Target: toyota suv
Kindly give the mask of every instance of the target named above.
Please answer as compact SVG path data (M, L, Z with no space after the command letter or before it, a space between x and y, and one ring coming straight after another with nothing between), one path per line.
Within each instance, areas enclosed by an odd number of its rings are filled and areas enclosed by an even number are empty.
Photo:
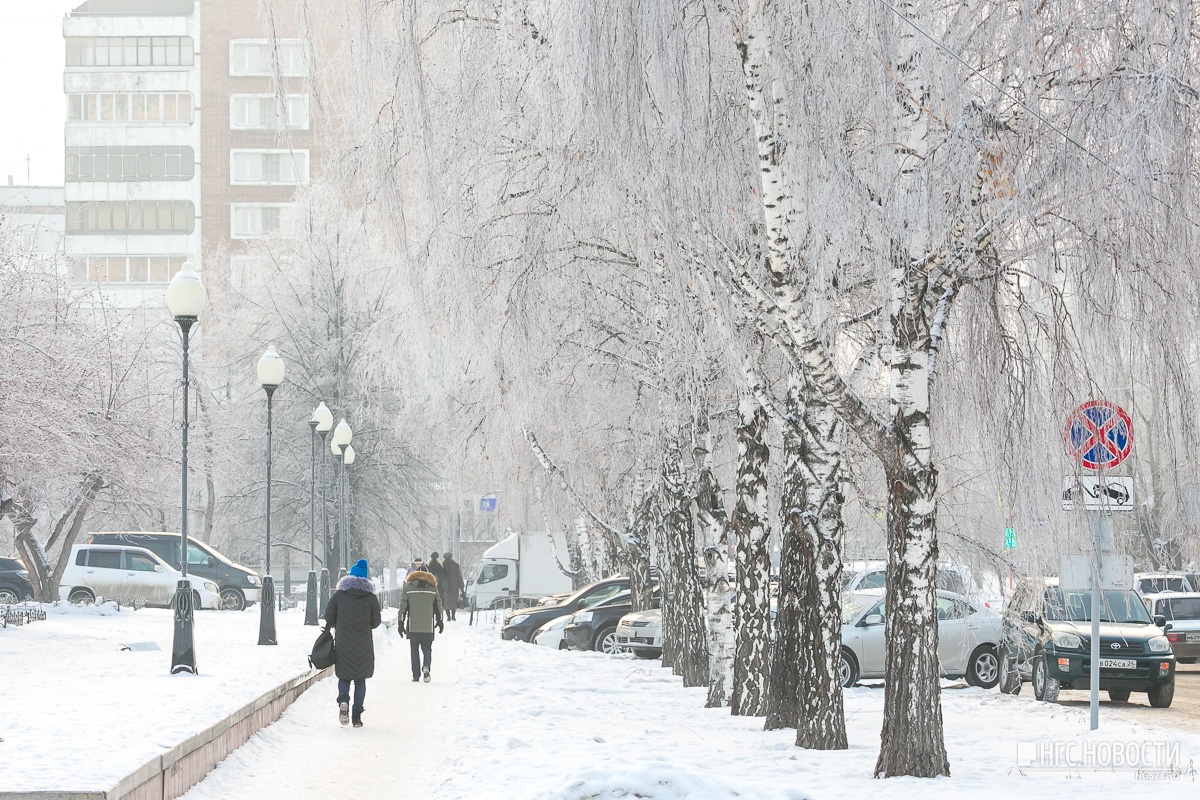
M188 572L216 583L219 587L222 610L242 610L258 601L260 590L260 577L257 572L230 560L210 545L189 536L188 543ZM149 549L175 569L180 569L181 535L176 533L154 532L95 532L86 541L93 544L130 545Z
M1062 589L1057 578L1034 578L1022 580L1004 614L1000 658L1000 691L1016 695L1024 679L1031 679L1037 700L1056 702L1060 688L1090 689L1091 592ZM1136 591L1110 589L1102 592L1100 620L1100 689L1108 692L1111 701L1126 702L1132 692L1147 692L1151 707L1169 708L1174 696L1176 659L1164 630L1167 620L1161 616L1152 618Z

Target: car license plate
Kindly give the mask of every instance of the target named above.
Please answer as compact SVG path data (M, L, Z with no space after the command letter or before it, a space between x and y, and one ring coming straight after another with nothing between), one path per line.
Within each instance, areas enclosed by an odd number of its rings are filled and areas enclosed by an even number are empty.
M1186 636L1186 643L1200 643L1200 633L1187 633Z
M1136 669L1137 665L1135 659L1126 659L1100 658L1100 668L1121 669Z

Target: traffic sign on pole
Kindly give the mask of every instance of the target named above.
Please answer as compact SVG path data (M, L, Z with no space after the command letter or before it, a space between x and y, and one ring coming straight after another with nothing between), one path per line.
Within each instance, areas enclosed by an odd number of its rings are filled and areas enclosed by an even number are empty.
M1005 530L1005 549L1016 549L1016 533L1014 527L1007 527Z
M1111 469L1123 462L1132 453L1133 437L1133 425L1129 414L1121 407L1105 400L1093 400L1082 404L1068 416L1063 438L1069 454L1083 469L1093 471Z

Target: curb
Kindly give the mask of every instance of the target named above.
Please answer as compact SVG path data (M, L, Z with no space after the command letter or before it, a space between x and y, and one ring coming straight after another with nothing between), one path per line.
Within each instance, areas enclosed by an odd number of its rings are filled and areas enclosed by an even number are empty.
M331 667L320 671L311 671L274 688L227 717L149 761L121 779L109 790L69 791L0 792L0 800L174 800L184 794L225 758L249 739L253 734L277 721L285 709L310 687L333 673Z

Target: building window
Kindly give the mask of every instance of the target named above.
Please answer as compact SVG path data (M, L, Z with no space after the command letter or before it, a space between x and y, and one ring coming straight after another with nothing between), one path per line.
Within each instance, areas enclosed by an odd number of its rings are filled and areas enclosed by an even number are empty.
M302 41L297 39L266 40L261 38L230 41L230 76L270 76L274 74L273 61L277 54L279 71L283 76L300 77L308 75Z
M263 238L280 233L290 204L232 204L231 209L231 236L235 239Z
M191 234L195 228L195 207L191 201L99 201L77 202L68 201L66 205L66 225L68 234L98 234L111 233L134 234Z
M107 256L103 255L84 256L70 259L70 276L72 280L105 283L166 283L183 268L188 259L186 255L131 256L121 255Z
M237 185L247 184L264 185L282 184L289 185L308 183L308 150L233 150L231 154L231 183Z
M193 103L191 93L92 93L68 95L68 122L96 122L149 123L172 122L191 123L193 118Z
M286 107L286 120L283 113L285 109L281 107L280 99L277 95L249 94L237 94L231 96L230 129L249 129L280 130L286 128L306 131L309 127L309 104L307 95L285 95L282 105Z
M194 62L194 40L190 37L66 37L66 66L71 67L135 67L192 66Z
M191 180L195 174L195 160L193 148L186 146L122 146L98 147L66 147L66 182L87 181L126 181L159 180L182 181Z

